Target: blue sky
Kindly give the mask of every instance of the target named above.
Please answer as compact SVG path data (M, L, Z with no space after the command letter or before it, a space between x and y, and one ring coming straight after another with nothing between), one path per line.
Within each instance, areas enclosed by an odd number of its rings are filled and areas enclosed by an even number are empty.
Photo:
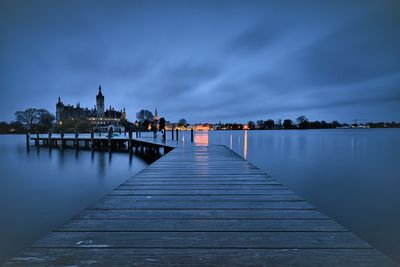
M245 122L249 120L295 118L302 114L313 120L331 120L350 121L354 119L400 121L400 1L173 1L18 1L0 0L0 91L0 120L13 120L15 111L31 107L46 108L55 113L55 104L59 95L65 103L93 107L99 83L102 85L106 106L112 105L118 109L126 108L128 118L134 120L137 111L144 108L152 110L157 107L160 115L173 122L184 116L189 122Z

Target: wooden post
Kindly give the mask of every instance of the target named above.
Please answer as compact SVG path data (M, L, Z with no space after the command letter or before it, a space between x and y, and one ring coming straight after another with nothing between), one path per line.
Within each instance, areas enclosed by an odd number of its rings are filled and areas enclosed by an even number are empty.
M48 134L48 146L51 146L51 140L52 134L51 129L49 129Z
M39 146L39 134L40 133L36 132L36 136L35 145L38 146Z
M64 145L64 133L62 130L60 133L60 148L63 149Z
M112 133L112 129L111 126L108 132L108 146L110 150L111 148L111 139Z
M121 128L119 128L119 133L121 136L122 131L121 133Z
M28 148L29 148L30 142L30 134L28 131L26 134L26 143Z
M78 129L75 129L75 133L74 144L77 149L79 147L78 136L79 136Z
M171 129L171 140L174 140L174 129Z
M176 140L179 141L179 132L177 128L176 131Z
M90 144L92 149L94 149L94 132L92 127L91 131L90 135L91 133L91 143Z
M194 140L194 131L192 127L191 132L191 142L195 141Z
M128 136L128 150L131 151L132 149L132 131L133 130L129 129Z

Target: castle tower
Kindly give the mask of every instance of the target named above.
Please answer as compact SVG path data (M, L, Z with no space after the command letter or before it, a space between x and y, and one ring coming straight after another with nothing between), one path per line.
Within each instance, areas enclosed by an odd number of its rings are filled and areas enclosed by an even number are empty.
M59 96L58 101L56 105L56 122L59 123L62 121L63 117L64 105L61 101L60 97Z
M122 118L125 122L126 120L126 110L127 109L123 108L122 113Z
M96 102L97 114L97 118L104 118L104 96L102 94L101 89L101 85L99 85L99 91L96 97Z
M157 108L155 110L154 120L157 121L158 121L158 117Z

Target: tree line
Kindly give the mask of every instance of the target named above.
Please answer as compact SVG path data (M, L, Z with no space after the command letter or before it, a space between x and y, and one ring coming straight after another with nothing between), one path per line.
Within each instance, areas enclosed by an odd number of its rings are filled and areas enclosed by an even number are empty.
M280 119L275 122L275 121L271 119L265 120L249 121L247 124L248 129L253 129L270 130L279 129L277 130L288 129L332 129L344 127L344 128L351 127L358 127L360 126L372 128L400 128L400 123L392 122L370 122L363 124L354 123L350 124L346 123L340 123L335 120L331 122L321 121L311 121L303 115L298 117L295 121L288 119L282 120Z
M89 132L94 124L87 119L79 119L63 120L62 124L54 123L56 117L51 112L45 109L29 108L23 111L19 111L15 112L15 120L10 122L0 122L0 133L2 134L34 132L44 133L51 129L56 132L62 131L67 132L72 132L76 129L81 132ZM214 129L219 130L241 130L245 129L256 130L271 130L310 129L331 129L343 127L359 127L358 123L349 124L336 121L329 122L323 121L311 121L304 116L300 116L294 122L290 119L279 120L275 121L271 119L264 120L250 121L245 125L238 123L218 123L214 125ZM145 131L158 129L159 130L164 129L167 121L162 117L156 121L152 112L143 108L137 113L135 122L126 121L122 122L127 129ZM394 122L369 122L361 125L373 128L400 128L400 123ZM176 125L179 127L185 127L189 125L185 119L180 119Z

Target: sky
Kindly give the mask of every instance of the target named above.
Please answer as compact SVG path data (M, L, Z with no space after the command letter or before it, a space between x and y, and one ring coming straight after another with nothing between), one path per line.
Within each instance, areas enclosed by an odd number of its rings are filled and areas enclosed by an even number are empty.
M33 107L47 109L54 113L58 96L66 104L79 104L84 107L94 107L99 84L103 87L106 108L111 105L117 109L126 108L128 119L134 120L139 109L158 110L159 115L173 122L185 117L190 123L241 122L271 119L294 119L303 114L311 120L368 121L400 121L400 0L321 1L214 1L84 1L0 0L0 122L13 120L15 111Z

